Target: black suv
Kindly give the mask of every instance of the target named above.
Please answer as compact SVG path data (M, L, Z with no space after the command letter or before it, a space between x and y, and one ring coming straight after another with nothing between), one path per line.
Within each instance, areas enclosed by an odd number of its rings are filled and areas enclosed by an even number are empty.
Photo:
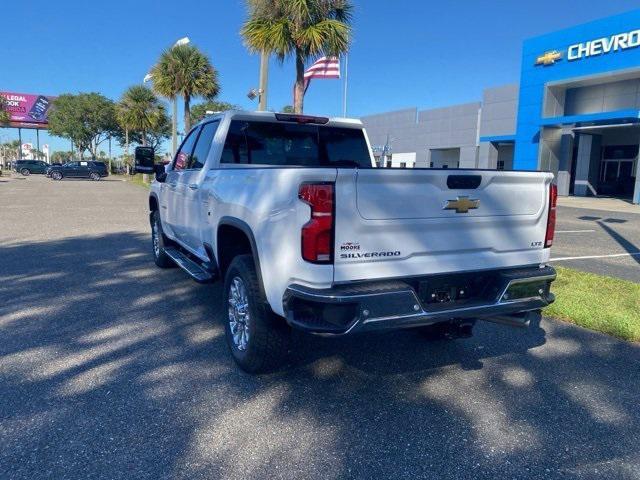
M108 171L105 163L96 161L70 161L61 166L51 166L48 172L48 176L55 180L60 180L63 178L87 178L96 181L108 175Z
M13 167L15 171L20 173L25 176L32 174L44 174L49 166L46 162L39 160L18 160L13 163Z

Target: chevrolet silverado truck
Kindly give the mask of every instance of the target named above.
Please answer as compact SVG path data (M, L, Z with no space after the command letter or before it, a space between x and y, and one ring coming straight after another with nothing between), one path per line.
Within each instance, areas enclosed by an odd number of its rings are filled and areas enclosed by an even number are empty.
M456 338L469 336L477 319L519 326L540 318L540 310L555 300L549 288L556 275L548 263L555 227L557 193L552 174L543 172L420 168L376 169L366 133L360 121L277 113L232 111L210 116L191 129L168 166L154 165L154 149L139 146L135 154L136 172L155 173L149 199L153 257L160 268L178 266L199 283L222 281L226 338L232 356L243 370L254 373L272 370L282 363L288 353L291 328L329 337L367 331L414 328L433 338Z

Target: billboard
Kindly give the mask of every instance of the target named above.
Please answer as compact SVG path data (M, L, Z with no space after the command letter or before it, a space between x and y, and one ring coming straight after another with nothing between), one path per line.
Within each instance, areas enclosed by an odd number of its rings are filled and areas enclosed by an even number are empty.
M34 128L39 127L46 128L48 121L48 114L55 97L35 94L26 94L10 92L0 92L0 96L4 97L7 103L7 109L10 115L10 126L30 127Z

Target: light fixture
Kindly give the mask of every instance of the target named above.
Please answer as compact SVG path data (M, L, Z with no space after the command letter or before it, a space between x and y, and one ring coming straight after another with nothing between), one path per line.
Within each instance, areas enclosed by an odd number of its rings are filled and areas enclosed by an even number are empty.
M262 94L262 90L260 89L252 88L252 90L251 88L247 94L247 97L251 100L253 100L258 97Z

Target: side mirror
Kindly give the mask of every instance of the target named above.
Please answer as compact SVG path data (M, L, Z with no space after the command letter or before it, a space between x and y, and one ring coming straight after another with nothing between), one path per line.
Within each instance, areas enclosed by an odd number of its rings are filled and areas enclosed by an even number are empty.
M155 153L153 147L144 147L140 146L135 148L134 159L135 165L134 169L136 173L145 173L149 174L155 172Z
M155 175L156 181L161 182L159 183L165 182L167 175L164 164L156 164L154 165L155 171Z

